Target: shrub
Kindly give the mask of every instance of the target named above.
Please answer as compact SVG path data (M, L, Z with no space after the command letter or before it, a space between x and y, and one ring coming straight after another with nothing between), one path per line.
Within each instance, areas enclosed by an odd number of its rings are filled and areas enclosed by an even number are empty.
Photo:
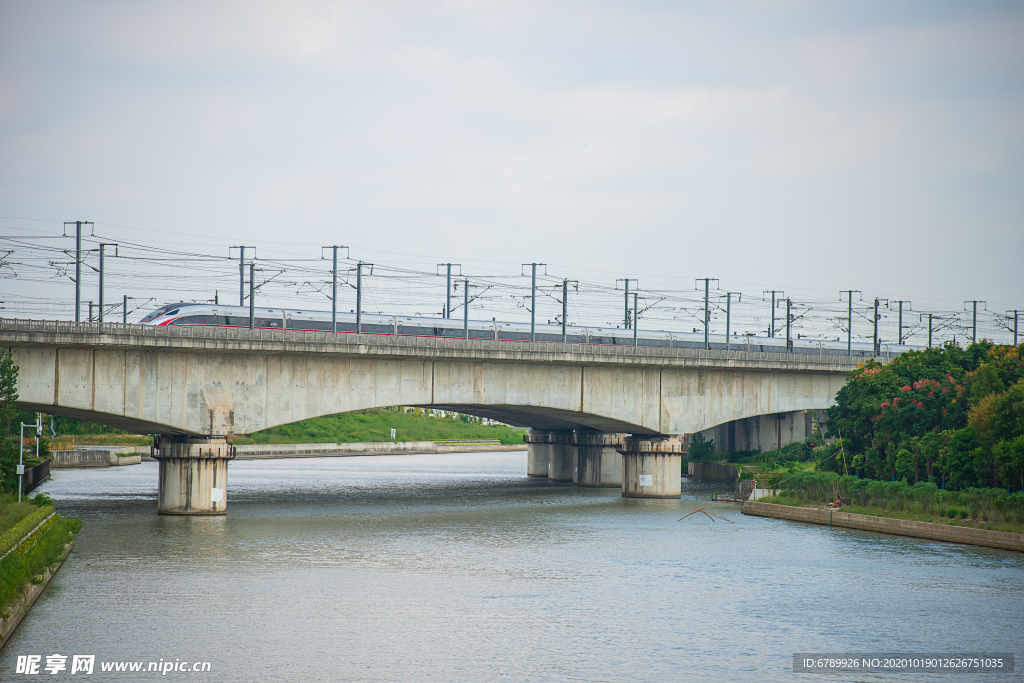
M27 500L40 507L53 507L54 503L53 499L45 493L40 492Z
M688 457L690 461L697 462L708 462L714 459L715 453L715 444L714 440L705 440L702 434L697 433L693 438L688 447Z
M42 507L23 519L0 536L0 553L5 553L41 522L41 521L55 511L52 507Z

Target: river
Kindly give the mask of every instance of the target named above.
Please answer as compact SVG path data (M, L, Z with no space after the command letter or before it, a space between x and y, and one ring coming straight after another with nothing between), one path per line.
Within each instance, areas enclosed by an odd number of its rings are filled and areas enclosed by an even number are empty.
M523 451L499 453L233 461L229 468L229 514L219 517L169 517L156 515L156 463L101 469L58 470L41 489L54 497L62 514L81 517L85 526L70 557L0 655L0 680L122 681L163 679L251 683L255 681L614 681L971 680L965 674L841 674L825 677L791 671L795 652L1022 652L1024 625L1024 554L740 515L739 505L707 502L715 487L684 483L682 500L622 499L616 489L589 489L527 479ZM210 662L210 673L109 673L14 676L16 655L57 655L94 654L98 661ZM679 522L697 504L734 523L697 516ZM982 680L1024 680L1020 673L981 675Z

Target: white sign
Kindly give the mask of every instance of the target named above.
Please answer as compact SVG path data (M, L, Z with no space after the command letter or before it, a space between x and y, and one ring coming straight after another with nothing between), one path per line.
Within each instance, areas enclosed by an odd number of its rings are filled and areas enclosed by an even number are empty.
M639 486L653 486L653 475L649 474L642 474L638 476L639 482Z
M224 488L217 488L215 487L211 489L211 501L215 503L223 501L224 492Z
M391 437L393 440L396 439L397 430L393 428L391 430Z
M25 466L22 464L16 465L17 469L16 474L20 475L24 475L25 471Z

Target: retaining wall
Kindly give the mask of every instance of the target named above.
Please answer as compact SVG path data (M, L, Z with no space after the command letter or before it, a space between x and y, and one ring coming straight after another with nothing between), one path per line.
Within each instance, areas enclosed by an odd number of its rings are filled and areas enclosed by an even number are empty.
M798 507L747 501L742 508L743 514L770 517L795 521L866 530L884 533L1005 549L1024 552L1024 534L994 531L951 525L922 522L841 512L841 510Z
M27 468L23 477L22 486L22 491L25 495L30 492L50 477L50 469L51 461L44 458L42 462L34 466Z
M687 462L687 476L694 479L733 482L737 480L740 474L739 467L735 465L711 462L704 463L703 462Z
M84 449L52 451L52 468L93 467L103 467L136 464L141 463L141 456L129 448L118 449ZM120 458L119 453L131 453Z

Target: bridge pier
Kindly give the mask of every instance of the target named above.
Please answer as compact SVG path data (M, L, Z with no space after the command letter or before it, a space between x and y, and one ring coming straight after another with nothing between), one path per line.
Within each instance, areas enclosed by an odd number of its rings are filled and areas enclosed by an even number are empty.
M574 470L573 482L578 486L595 487L621 487L623 479L623 457L616 449L622 442L622 435L597 432L575 432L573 439L577 452L576 466Z
M680 436L652 435L626 437L618 448L623 460L622 496L642 498L681 498L681 469L682 457L686 450L686 446Z
M574 481L574 473L576 466L576 458L577 450L573 442L574 436L573 432L549 432L548 437L550 458L549 462L548 477L550 481L569 482Z
M233 457L231 448L224 437L175 437L161 436L156 457L159 461L158 514L167 515L220 515L226 513L227 495L227 463Z
M528 447L527 475L531 477L548 477L550 457L550 447L547 440L549 431L531 429L523 438Z

